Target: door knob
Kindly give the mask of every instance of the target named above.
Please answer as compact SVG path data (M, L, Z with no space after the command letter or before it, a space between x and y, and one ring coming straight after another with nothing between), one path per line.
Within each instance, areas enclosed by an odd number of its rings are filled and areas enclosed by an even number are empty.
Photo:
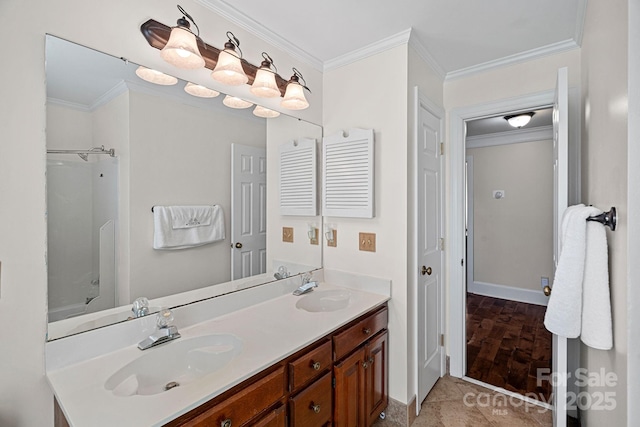
M424 275L431 275L432 273L432 268L430 267L427 268L427 267L423 265L421 269L421 274Z
M242 243L238 242L235 244L235 248L240 249L243 247Z
M551 287L547 285L543 288L543 292L545 296L550 296L552 289Z

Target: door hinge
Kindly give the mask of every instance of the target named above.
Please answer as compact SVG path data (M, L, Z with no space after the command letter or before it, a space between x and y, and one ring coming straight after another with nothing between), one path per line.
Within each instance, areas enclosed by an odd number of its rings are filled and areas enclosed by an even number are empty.
M332 377L332 387L335 388L336 388L336 378L334 377Z
M443 251L444 251L445 247L445 240L444 238L440 238L439 241L440 250Z
M443 346L444 348L444 334L441 334L440 337L440 346Z
M464 259L461 259L461 266L464 266Z
M444 149L444 142L441 142L440 145L440 155L444 155L445 154Z

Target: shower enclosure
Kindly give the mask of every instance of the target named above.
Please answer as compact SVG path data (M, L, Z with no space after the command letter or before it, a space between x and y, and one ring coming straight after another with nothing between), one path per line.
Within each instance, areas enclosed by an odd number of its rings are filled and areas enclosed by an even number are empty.
M50 322L115 307L116 297L116 236L118 212L118 160L112 151L102 147L88 150L49 150L47 160L48 247L49 317ZM113 157L99 156L88 156L92 154L109 154Z

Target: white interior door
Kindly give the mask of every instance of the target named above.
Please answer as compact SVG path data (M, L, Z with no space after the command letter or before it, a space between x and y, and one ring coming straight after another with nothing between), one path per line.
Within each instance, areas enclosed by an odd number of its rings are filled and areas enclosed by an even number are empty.
M568 71L566 67L558 70L553 110L553 143L554 197L554 250L553 254L554 262L554 270L557 265L560 249L560 227L562 215L568 206L568 117L569 110L568 105ZM567 405L567 386L566 382L567 374L567 339L553 334L552 345L552 369L556 379L553 385L554 427L566 427Z
M231 279L234 280L266 272L266 149L236 144L232 144L231 153L232 160L231 219Z
M417 403L416 408L418 412L422 402L442 373L441 359L443 354L441 343L442 323L441 301L442 297L442 245L441 180L441 161L442 119L431 112L420 102L418 107L417 134L417 190L418 194L417 231L418 261L417 282L417 346L418 360Z

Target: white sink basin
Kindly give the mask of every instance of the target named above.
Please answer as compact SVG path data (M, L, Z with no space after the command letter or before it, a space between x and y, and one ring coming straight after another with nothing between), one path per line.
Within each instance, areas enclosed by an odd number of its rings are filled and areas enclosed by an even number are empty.
M105 388L117 396L152 395L164 392L178 386L183 386L198 380L207 375L219 370L229 363L242 349L243 344L239 337L229 334L213 334L186 339L182 338L157 347L145 350L140 356L117 371L105 382Z
M349 306L351 294L348 290L316 290L306 295L302 296L296 304L296 308L310 312L331 312L343 309Z

